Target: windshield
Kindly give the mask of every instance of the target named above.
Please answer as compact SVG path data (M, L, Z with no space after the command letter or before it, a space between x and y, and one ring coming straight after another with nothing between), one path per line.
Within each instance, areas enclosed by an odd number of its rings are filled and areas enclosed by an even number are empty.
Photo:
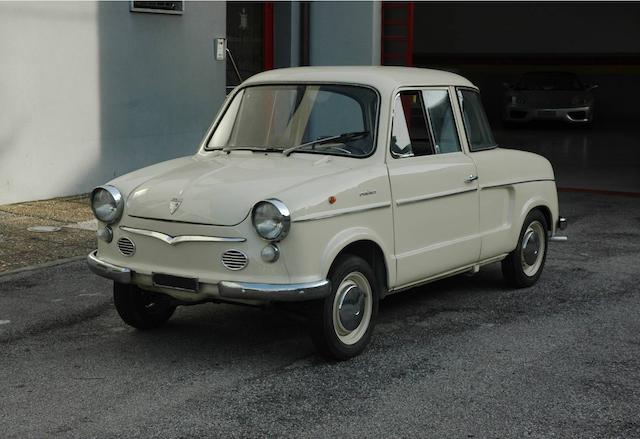
M573 90L575 91L584 89L584 87L575 75L567 72L531 72L523 75L517 83L515 87L516 90Z
M370 155L374 148L374 136L378 107L377 93L366 87L343 85L274 85L247 86L235 95L207 144L207 149L244 149L278 151L290 149L289 153L317 153L361 157Z

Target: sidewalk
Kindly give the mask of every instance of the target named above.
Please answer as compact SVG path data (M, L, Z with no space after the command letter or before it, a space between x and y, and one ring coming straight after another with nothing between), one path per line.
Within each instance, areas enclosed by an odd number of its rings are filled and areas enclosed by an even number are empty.
M0 205L0 273L24 267L87 254L96 247L96 231L97 224L89 206L88 194L75 196L7 205Z

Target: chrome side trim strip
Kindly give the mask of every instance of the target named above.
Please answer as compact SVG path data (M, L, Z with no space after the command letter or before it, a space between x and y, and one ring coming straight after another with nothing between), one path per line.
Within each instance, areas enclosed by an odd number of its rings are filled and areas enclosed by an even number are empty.
M391 202L380 202L367 205L348 208L338 210L330 212L326 212L316 213L299 217L295 219L292 219L292 222L300 222L311 221L330 218L336 217L338 216L369 211L389 207L391 206Z
M471 264L440 274L407 284L396 287L389 290L389 294L393 294L413 288L448 277L474 270L474 267L478 267L500 261L508 255L506 253Z
M396 205L400 206L430 200L461 194L474 191L478 189L475 187L471 188L455 189L453 190L445 191L433 194L429 194L412 197L401 199L396 200Z
M514 185L519 184L535 182L541 182L548 181L555 182L555 180L551 179L533 179L531 180L526 180L510 182L499 183L486 185L482 185L478 188L481 189L485 189L501 187Z
M245 242L246 238L230 237L200 236L194 235L184 235L175 237L159 232L141 229L133 228L125 226L120 226L121 229L127 232L139 235L151 237L158 239L170 245L176 245L183 242Z

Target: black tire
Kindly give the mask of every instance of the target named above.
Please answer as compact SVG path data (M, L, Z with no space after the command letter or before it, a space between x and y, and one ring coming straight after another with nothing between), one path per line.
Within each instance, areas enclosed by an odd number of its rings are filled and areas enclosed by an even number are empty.
M169 304L167 300L162 300L160 295L147 292L134 285L124 284L114 282L114 302L117 312L125 323L135 328L142 330L152 329L162 326L173 314L176 307Z
M312 311L309 320L312 339L319 352L325 356L337 360L345 360L353 357L361 353L369 343L376 320L378 309L380 286L379 282L369 264L359 256L351 255L342 255L335 261L329 275L332 291L328 297L312 304ZM342 315L340 303L346 306Z
M526 217L519 235L517 247L502 261L502 270L504 278L510 286L517 288L525 288L534 285L540 277L544 267L548 245L548 228L547 221L544 215L541 211L536 209L530 212ZM527 240L524 235L528 235L530 231L534 234L539 243L538 250L534 253L536 241L530 241L535 238L532 234ZM523 253L523 244L528 244Z

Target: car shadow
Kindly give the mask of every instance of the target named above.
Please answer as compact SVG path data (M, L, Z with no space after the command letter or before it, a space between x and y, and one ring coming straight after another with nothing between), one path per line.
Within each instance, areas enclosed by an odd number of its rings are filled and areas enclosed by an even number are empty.
M139 331L120 325L111 329L118 334L115 340L124 359L129 352L132 361L141 361L137 356L142 355L155 362L170 363L189 361L205 361L215 365L220 363L252 361L259 357L262 361L278 363L291 363L303 358L323 361L316 353L307 331L304 317L290 310L285 311L275 307L260 308L221 304L207 304L193 307L179 307L174 316L164 327L150 331ZM424 325L439 314L466 313L480 309L479 304L494 299L508 290L497 267L490 267L473 276L461 275L438 281L389 296L380 302L378 325L392 324L401 332L403 326L420 322ZM389 331L375 331L374 340L385 335Z

